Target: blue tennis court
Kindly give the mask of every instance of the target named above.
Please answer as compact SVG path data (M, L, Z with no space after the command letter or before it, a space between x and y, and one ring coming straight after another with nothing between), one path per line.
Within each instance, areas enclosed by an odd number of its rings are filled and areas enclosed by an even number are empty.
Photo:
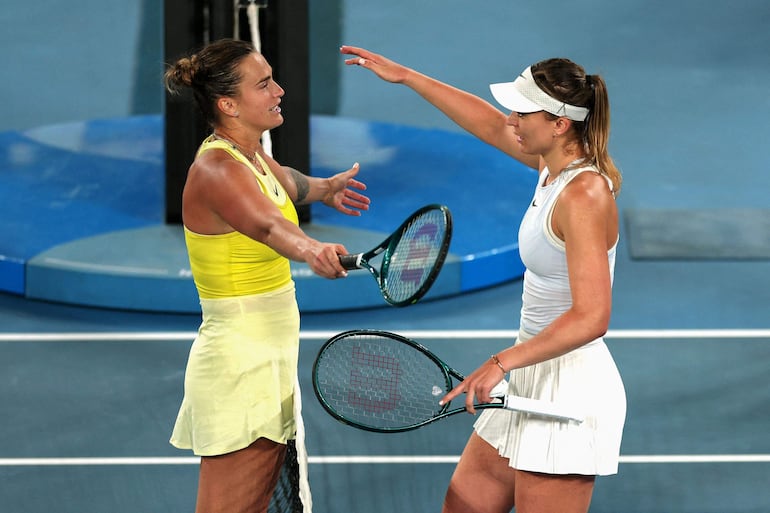
M458 262L467 262L470 255L507 255L516 224L496 216L493 224L484 221L490 195L504 196L510 183L495 181L506 169L451 168L451 163L476 159L483 148L464 144L451 125L410 92L341 66L336 50L341 43L367 47L484 96L487 83L504 80L532 61L563 53L606 77L613 104L613 153L626 178L619 202L624 220L617 259L613 317L607 341L625 382L629 405L619 475L597 480L592 513L768 513L770 509L770 322L770 259L767 255L770 173L765 173L770 65L770 5L760 0L705 5L694 0L669 3L588 1L535 4L493 1L473 6L461 1L381 3L345 0L330 10L312 2L316 84L334 84L334 123L347 124L342 138L337 125L317 139L340 161L315 161L320 169L346 164L362 146L372 167L373 199L383 205L364 226L377 234L395 226L404 211L437 199L450 203L464 225L457 240ZM13 2L4 12L2 41L29 65L14 75L44 100L57 97L56 126L0 133L0 228L0 281L9 279L0 300L0 511L11 513L193 512L197 482L197 459L167 444L182 394L184 364L200 318L194 313L101 308L24 297L26 261L68 240L100 234L99 219L110 219L114 229L142 229L158 221L159 190L153 187L137 210L120 210L142 192L125 172L129 168L151 179L158 151L156 122L149 131L149 146L110 146L107 159L92 167L91 155L48 144L52 133L65 127L103 127L113 122L93 121L95 105L115 105L114 99L96 96L123 70L124 62L116 62L113 76L89 80L91 102L41 88L41 65L55 48L63 48L88 70L100 45L63 44L63 30L32 40L32 32L18 22L30 14L57 27L61 18L89 20L88 31L102 8L122 21L110 30L123 35L147 34L141 18L160 6L140 3L85 2L83 8ZM379 435L356 430L333 420L317 403L310 385L310 368L324 339L346 329L369 328L393 331L418 340L464 372L516 337L522 287L505 260L492 260L488 284L474 269L475 286L400 309L377 305L326 311L316 295L303 319L300 368L314 513L437 512L454 465L471 430L471 416L456 416L408 434ZM410 164L400 171L422 180L407 196L387 172L394 157ZM112 172L126 180L117 201L92 183ZM381 130L417 126L422 139L393 130L386 141L367 139L361 124ZM86 118L60 125L68 103L79 105ZM727 223L719 235L698 212L716 215ZM17 116L24 102L5 91L9 116ZM149 118L128 116L122 128L136 127ZM101 298L114 299L120 291L101 284ZM63 186L66 196L49 196L51 184ZM335 37L324 41L326 24L336 25ZM69 292L53 279L38 285ZM368 295L375 284L362 280L359 291ZM472 187L464 188L457 175L472 176ZM131 297L149 296L143 281ZM36 168L30 158L43 155L46 166ZM84 175L70 176L60 172L85 167ZM166 289L172 300L185 290ZM124 256L129 248L119 245L114 252ZM128 44L118 38L112 52Z
M3 424L0 466L5 511L192 511L197 481L197 459L168 445L167 440L180 397L186 354L197 323L190 317L94 312L58 305L31 305L4 297L4 313L27 317L16 324L22 330L1 334L3 408L14 421ZM770 463L767 428L770 417L765 363L770 356L770 329L659 329L634 327L614 329L607 338L624 378L630 402L619 475L598 480L592 512L765 512L770 501L766 486ZM456 416L410 433L382 435L359 431L335 421L320 408L310 388L310 367L321 342L337 331L353 327L381 327L402 333L425 344L464 372L515 336L515 330L505 322L504 310L516 308L515 294L516 283L454 299L438 300L413 307L414 313L396 322L388 310L351 314L309 316L303 335L300 363L310 476L315 511L432 511L440 504L451 472L470 430L472 417ZM472 306L487 310L498 322L466 316L465 329L445 327L444 317L427 315L430 310L449 310L473 310Z

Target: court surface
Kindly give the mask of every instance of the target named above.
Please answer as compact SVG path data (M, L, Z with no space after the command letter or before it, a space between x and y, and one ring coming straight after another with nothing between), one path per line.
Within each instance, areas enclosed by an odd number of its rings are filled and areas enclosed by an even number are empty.
M533 60L562 52L567 37L572 57L608 77L613 99L613 151L625 174L625 188L619 199L620 208L766 208L770 176L766 169L768 55L770 8L758 0L708 5L692 0L673 3L625 2L488 3L473 6L469 16L467 2L417 3L400 0L386 4L346 1L340 22L342 43L371 47L482 95L487 83L507 79ZM770 321L770 261L763 259L632 260L626 233L622 233L617 260L613 318L607 340L625 382L629 404L619 475L598 479L591 513L770 513ZM185 359L199 321L196 315L147 314L50 304L0 294L0 513L193 512L197 480L196 458L167 444L181 397ZM518 280L479 291L421 303L405 309L378 308L304 315L300 367L315 513L439 512L444 490L474 420L469 416L454 417L417 431L396 435L374 435L339 424L320 409L310 387L310 368L319 346L332 333L355 328L385 329L413 336L465 373L513 340L518 324L521 284ZM448 126L409 91L378 83L364 74L341 70L338 115L433 127Z
M619 475L598 480L591 511L614 513L730 513L765 513L770 510L770 453L767 363L770 359L770 336L765 315L766 294L747 295L752 283L760 290L769 290L767 263L641 263L619 258L613 326L607 338L626 384L629 406ZM195 316L119 312L31 302L12 296L0 296L0 404L6 420L0 428L0 495L5 513L193 511L198 460L166 443L181 396L185 358L199 320ZM338 423L320 409L310 387L310 367L321 342L335 332L355 328L379 328L403 333L427 345L464 373L514 339L521 283L517 281L482 291L422 303L396 311L390 307L304 316L300 371L315 512L437 511L454 464L470 431L472 417L456 416L413 432L389 435L366 433Z

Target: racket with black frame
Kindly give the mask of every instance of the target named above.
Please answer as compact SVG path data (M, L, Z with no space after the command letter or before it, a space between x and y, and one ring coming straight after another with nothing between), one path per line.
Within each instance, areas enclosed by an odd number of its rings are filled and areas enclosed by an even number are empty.
M340 256L340 261L345 270L366 269L374 277L385 300L393 306L405 306L415 303L426 294L436 279L447 256L452 234L452 219L450 209L443 205L432 204L422 207L411 215L389 236L377 246L366 252ZM373 260L381 255L382 259L377 269Z
M466 411L464 406L450 410L450 402L439 406L439 400L455 386L454 380L462 381L464 377L421 344L398 334L376 330L352 330L338 334L326 341L320 350L313 365L312 376L314 392L323 407L331 416L344 423L363 430L384 433L401 432L416 429L452 415ZM582 423L583 417L566 405L515 396L507 394L507 384L503 381L493 391L494 402L474 405L476 409L502 408L550 418L565 422Z

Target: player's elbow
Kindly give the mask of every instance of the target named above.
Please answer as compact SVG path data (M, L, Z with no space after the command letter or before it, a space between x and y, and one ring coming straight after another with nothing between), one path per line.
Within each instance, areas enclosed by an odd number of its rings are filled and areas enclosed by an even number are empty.
M605 335L609 328L611 313L611 307L603 307L596 305L587 305L586 308L578 309L576 313L581 322L584 333L585 340L594 340Z
M606 334L609 328L610 318L610 310L608 309L605 311L597 312L589 318L590 321L588 325L590 331L589 335L592 340L602 337Z

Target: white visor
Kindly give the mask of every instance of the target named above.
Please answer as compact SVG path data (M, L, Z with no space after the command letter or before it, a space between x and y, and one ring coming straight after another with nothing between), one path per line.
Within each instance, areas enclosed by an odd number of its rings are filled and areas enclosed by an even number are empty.
M524 114L541 111L545 111L557 116L566 117L575 121L584 121L588 115L590 109L565 103L550 96L537 85L533 78L530 67L527 67L517 79L513 82L490 84L490 90L496 101L511 111Z

